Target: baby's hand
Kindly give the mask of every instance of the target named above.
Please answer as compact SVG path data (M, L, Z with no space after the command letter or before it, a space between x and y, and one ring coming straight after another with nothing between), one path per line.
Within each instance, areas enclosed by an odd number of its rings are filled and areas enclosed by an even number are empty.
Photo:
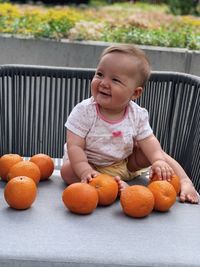
M152 165L150 172L150 180L151 178L152 177L154 173L163 180L167 180L170 181L171 179L171 177L174 173L173 169L163 160L159 160L155 161Z
M88 169L84 171L81 176L81 182L86 183L87 183L93 179L91 178L93 178L100 174L100 173L92 169Z

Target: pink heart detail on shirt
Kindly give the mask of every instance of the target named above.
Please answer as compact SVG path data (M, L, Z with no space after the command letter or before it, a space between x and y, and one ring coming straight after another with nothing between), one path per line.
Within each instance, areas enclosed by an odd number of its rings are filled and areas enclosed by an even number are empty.
M114 131L116 132L112 132L112 136L115 137L122 137L123 135L124 134L120 131Z

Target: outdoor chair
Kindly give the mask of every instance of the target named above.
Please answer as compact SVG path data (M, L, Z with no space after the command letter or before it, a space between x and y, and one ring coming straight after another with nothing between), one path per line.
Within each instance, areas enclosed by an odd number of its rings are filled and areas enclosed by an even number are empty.
M62 194L67 186L61 178L59 170L62 163L63 149L66 136L66 131L64 124L72 108L80 101L90 96L90 84L95 70L58 67L6 65L0 67L0 156L7 153L16 153L28 158L37 153L45 153L54 158L56 169L48 180L39 182L37 186L37 197L31 208L24 210L16 210L9 207L4 199L4 190L7 182L0 181L0 266L9 267L106 267L158 267L162 266L175 267L189 266L193 267L200 266L200 233L199 229L200 213L200 205L179 202L178 198L168 212L159 212L153 211L145 218L133 218L125 215L122 209L119 197L111 206L98 206L91 215L78 215L71 212L65 207L62 201ZM152 127L164 150L180 162L191 178L197 190L200 190L200 78L182 73L164 72L152 72L151 77L145 88L143 95L138 101L140 105L148 109ZM148 185L149 180L143 175L133 179L132 184Z
M20 65L2 65L0 68L0 156L7 153L17 153L25 157L29 157L38 153L46 153L55 159L57 169L62 164L63 146L65 142L66 132L64 125L70 112L75 105L84 99L90 97L90 83L95 71L94 69L73 68ZM137 101L141 106L146 108L149 112L150 123L164 150L178 161L183 167L192 180L197 190L200 192L200 77L182 73L153 71L141 97Z

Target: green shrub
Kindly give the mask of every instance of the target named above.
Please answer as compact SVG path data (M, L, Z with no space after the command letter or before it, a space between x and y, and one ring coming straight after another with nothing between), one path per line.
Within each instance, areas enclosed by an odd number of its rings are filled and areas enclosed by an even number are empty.
M200 21L198 17L194 16L176 16L169 14L166 5L151 5L143 3L131 4L127 2L122 4L90 6L59 6L51 7L43 5L13 5L9 3L0 4L0 33L21 34L20 35L50 38L59 40L63 38L67 38L73 40L86 40L131 43L146 45L186 48L200 50Z
M178 15L195 14L197 12L198 0L169 0L169 5L170 9L173 14Z
M160 29L154 30L134 28L130 27L131 28L117 28L112 30L112 31L108 29L104 34L102 40L104 41L111 42L115 42L132 43L144 45L162 46L169 47L177 47L184 48L186 47L190 49L199 50L200 48L200 42L199 37L188 30L182 31L183 30L178 31L168 30L168 31Z

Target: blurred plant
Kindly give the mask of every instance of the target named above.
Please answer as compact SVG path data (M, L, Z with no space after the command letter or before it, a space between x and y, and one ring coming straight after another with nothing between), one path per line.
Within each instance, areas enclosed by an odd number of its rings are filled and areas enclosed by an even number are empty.
M197 9L199 2L198 0L170 0L168 1L171 12L176 15L180 15L195 14L197 13Z
M68 38L72 40L89 40L115 42L131 42L137 44L152 45L157 46L178 47L196 49L200 50L200 21L198 17L194 16L176 16L169 14L166 5L151 5L144 3L132 4L128 3L118 3L110 5L84 6L56 6L52 7L43 5L13 5L9 3L4 3L0 4L0 33L20 34L37 37L52 38L58 40L64 38Z
M64 7L66 8L50 8L46 9L38 7L20 7L16 5L12 5L8 3L0 4L0 31L6 33L20 34L29 35L37 37L53 38L58 39L62 38L68 35L69 30L74 26L77 21L83 18L80 12L72 8Z
M172 30L164 31L161 29L154 30L134 28L135 27L130 27L124 28L116 28L111 31L108 29L104 35L101 41L113 42L132 43L144 45L162 46L169 47L174 47L187 48L196 50L200 50L200 42L199 36L188 30L182 31L174 31Z
M60 12L55 13L53 10L49 10L44 16L40 23L39 22L39 27L34 31L34 35L40 37L38 36L49 38L54 38L59 39L68 35L69 30L73 27L74 23L75 23L74 20L66 15L65 12ZM44 23L41 22L43 21Z
M79 21L81 22L77 22L74 27L70 29L69 33L68 38L72 40L100 40L102 37L104 29L104 25L103 23L99 23L84 21Z

